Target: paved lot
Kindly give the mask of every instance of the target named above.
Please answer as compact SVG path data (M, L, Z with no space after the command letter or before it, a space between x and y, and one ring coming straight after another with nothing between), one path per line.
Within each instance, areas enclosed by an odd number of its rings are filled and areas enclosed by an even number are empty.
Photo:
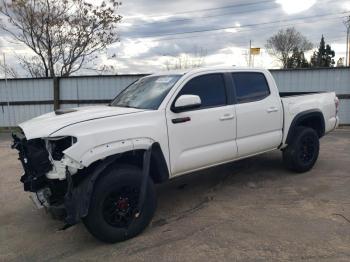
M280 152L274 152L205 171L172 181L158 188L159 201L157 213L150 227L141 235L129 241L112 245L103 244L92 238L81 224L62 231L57 230L62 226L61 222L52 220L43 210L36 210L22 189L22 184L18 181L21 174L21 168L16 159L16 153L7 148L9 141L5 135L0 135L0 230L0 261L41 261L62 260L75 261L79 260L122 261L269 261L277 260L296 261L350 261L350 129L336 131L322 139L320 157L314 169L306 174L298 175L287 171L283 168Z

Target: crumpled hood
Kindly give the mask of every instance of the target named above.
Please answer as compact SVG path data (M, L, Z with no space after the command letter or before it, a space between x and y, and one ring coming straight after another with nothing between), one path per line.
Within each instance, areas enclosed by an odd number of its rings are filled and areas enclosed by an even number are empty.
M75 108L69 112L61 114L56 114L55 112L51 112L32 119L28 121L22 123L18 126L22 129L28 140L31 139L45 137L49 137L50 135L58 130L70 125L85 121L88 121L96 119L140 112L145 111L141 109L119 107L107 106L89 106L87 107L83 107Z

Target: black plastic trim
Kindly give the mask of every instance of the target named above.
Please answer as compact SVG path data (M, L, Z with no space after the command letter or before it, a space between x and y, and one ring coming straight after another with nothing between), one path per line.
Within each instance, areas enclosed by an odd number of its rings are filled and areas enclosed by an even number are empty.
M286 141L287 145L290 142L294 134L294 132L299 123L311 117L316 117L320 119L321 121L321 127L322 129L320 135L319 133L319 137L322 137L325 133L325 122L324 117L321 111L317 109L312 109L300 113L296 115L292 121L292 122L289 129Z
M226 72L224 73L225 85L227 97L227 104L230 105L236 104L236 98L234 85L232 77L232 73L230 72Z
M172 119L172 123L175 124L187 122L192 120L191 119L190 117L180 117L182 118L178 118Z
M165 157L163 153L159 143L157 142L153 144L152 143L152 147L151 166L154 162L156 164L158 171L159 172L157 177L151 176L154 179L154 183L162 183L168 180L169 180L169 172ZM152 165L151 168L152 170Z

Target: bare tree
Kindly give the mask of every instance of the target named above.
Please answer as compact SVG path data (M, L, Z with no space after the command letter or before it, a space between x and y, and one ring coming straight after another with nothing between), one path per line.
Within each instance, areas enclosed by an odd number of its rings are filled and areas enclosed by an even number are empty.
M0 28L6 31L16 40L23 43L33 51L36 56L26 57L22 57L21 63L31 76L43 76L47 77L62 76L68 76L80 70L84 64L96 59L96 53L104 50L108 45L118 41L119 36L116 32L117 25L121 20L121 16L116 14L117 9L121 3L114 0L103 1L100 5L96 5L83 0L2 0L2 5L0 11L7 19L7 21L1 21Z
M206 53L207 52L202 49L197 49L196 47L192 55L186 54L181 55L177 57L171 58L173 59L165 61L165 66L167 70L173 70L182 69L195 68L200 67L204 65Z
M12 67L8 65L5 65L1 60L0 63L0 72L2 75L6 75L9 78L17 78L19 77L18 73L15 68Z
M117 67L113 65L109 65L101 64L102 65L91 67L83 67L84 70L93 72L94 74L103 75L117 75Z
M49 76L44 73L46 72L45 69L44 64L43 64L41 59L37 56L23 57L24 56L19 57L18 55L17 59L19 60L19 63L22 67L27 73L27 75L33 78L43 77L47 76L45 77Z
M293 28L288 28L284 30L282 28L278 33L270 37L267 41L265 46L269 54L273 56L282 63L283 68L287 68L288 64L288 60L293 53L293 50L299 50L300 52L304 52L312 49L313 44L307 40L307 38Z

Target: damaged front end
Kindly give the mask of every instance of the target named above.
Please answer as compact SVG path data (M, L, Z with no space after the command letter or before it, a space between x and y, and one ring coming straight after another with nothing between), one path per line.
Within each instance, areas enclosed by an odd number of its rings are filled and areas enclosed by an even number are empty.
M18 150L19 154L19 159L23 166L24 172L20 180L24 186L24 191L31 192L31 198L38 207L45 207L52 213L56 214L60 213L65 218L68 223L73 224L77 222L77 219L69 219L75 211L71 209L76 205L72 201L72 195L75 187L80 184L83 176L71 176L81 172L82 166L64 154L64 151L78 141L75 137L39 138L28 140L22 132L21 134L13 134L13 143L12 148Z
M25 136L12 134L14 142L12 146L13 149L17 149L19 152L19 159L21 162L24 170L24 174L21 178L21 181L24 185L24 191L35 192L44 187L46 183L46 179L45 174L52 170L53 165L49 159L49 154L46 148L44 140L40 139L26 140Z

